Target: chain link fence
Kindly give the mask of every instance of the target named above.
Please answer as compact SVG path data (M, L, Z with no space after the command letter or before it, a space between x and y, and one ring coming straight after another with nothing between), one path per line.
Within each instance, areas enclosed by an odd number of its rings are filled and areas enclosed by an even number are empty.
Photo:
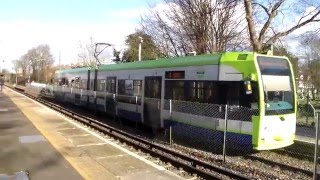
M280 166L288 169L293 168L297 171L308 175L309 177L314 176L314 179L318 179L318 169L319 164L318 149L318 114L317 110L311 105L304 106L303 108L299 108L297 115L296 134L296 139L293 145L274 150L265 151L257 154L252 148L252 117L259 115L258 109L253 109L245 107L220 105L193 102L170 100L165 100L164 105L164 120L165 134L167 142L174 145L181 145L215 154L220 154L224 161L226 156L238 156L245 157L252 154L256 160L266 162L275 166ZM277 127L277 132L281 133L281 129L285 130L286 127Z
M305 103L307 104L300 104L298 105L297 118L297 125L304 126L314 126L316 121L316 110L314 106L310 103Z
M250 152L252 151L252 124L251 117L258 114L258 110L245 107L220 105L196 102L169 100L165 100L164 105L164 126L166 130L166 135L169 143L175 143L206 151L212 152L216 154L236 154Z

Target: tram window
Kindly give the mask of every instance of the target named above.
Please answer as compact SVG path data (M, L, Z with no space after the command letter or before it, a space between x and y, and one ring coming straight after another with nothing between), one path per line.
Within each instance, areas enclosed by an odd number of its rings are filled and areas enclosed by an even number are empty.
M61 85L69 86L69 80L67 78L63 78L63 84Z
M63 79L59 79L58 81L58 85L61 86L63 85Z
M107 84L106 91L110 93L116 93L116 77L108 77L107 80Z
M90 90L94 90L94 81L92 79L90 82Z
M68 85L68 80L66 78L62 78L61 81L61 85Z
M78 89L82 86L80 86L81 84L80 85L81 82L80 77L75 77L74 83L74 87Z
M83 89L87 89L87 80L82 79L81 82L81 88Z
M145 97L150 98L161 98L161 80L159 78L153 77L149 77L151 78L146 78L145 85Z
M174 81L169 80L165 81L165 99L180 100L185 100L185 92L184 88L185 82L183 81Z
M239 96L244 94L239 92L243 89L244 91L244 88L240 88L240 82L233 82L232 84L232 82L228 85L230 85L228 89L227 96L227 103L230 105L240 106L240 100L241 96Z
M259 96L258 95L258 86L256 82L251 82L252 88L252 94L246 94L245 92L244 81L238 81L223 82L213 81L185 81L177 80L179 81L171 80L165 80L165 99L179 100L197 102L203 103L218 104L226 104L238 106L248 107L252 107L252 104L255 103L257 104Z
M140 80L119 80L118 83L118 94L120 95L137 96L141 96L142 88L142 81Z
M98 80L98 84L97 91L103 91L101 92L105 91L106 81L107 80Z
M181 100L197 102L206 103L217 104L218 102L217 95L218 97L217 90L217 83L212 81L166 81L165 88L165 99Z
M201 81L190 81L185 84L189 86L186 87L186 90L189 90L188 94L189 98L188 96L187 100L198 102L203 102L204 100L204 94L205 88L204 86L205 82Z
M245 86L243 81L240 82L235 82L232 84L234 85L229 88L230 89L229 104L242 106L243 107L255 108L256 110L258 107L258 98L259 100L258 87L257 82L251 82L252 92L251 94L246 94Z
M253 108L258 108L258 98L259 100L258 87L257 82L251 82L252 90L252 94L246 94L244 82L242 81L232 81L228 82L219 82L218 85L219 96L218 104L228 104L233 106L237 106Z
M133 91L134 94L132 95L137 96L141 96L142 92L142 81L140 80L134 80L134 93Z
M118 80L118 94L123 95L125 94L125 80Z
M204 88L204 98L203 102L213 104L218 104L218 93L217 89L218 91L217 83L213 81L207 81L206 83L205 81Z

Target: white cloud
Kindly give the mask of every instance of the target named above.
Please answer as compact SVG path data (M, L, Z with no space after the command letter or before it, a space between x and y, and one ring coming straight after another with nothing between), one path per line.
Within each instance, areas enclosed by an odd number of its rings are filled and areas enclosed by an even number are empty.
M140 7L142 8L131 9L119 11L119 10L112 11L107 13L106 16L108 17L112 16L110 17L115 17L125 19L125 20L134 19L140 18L140 15L145 14L147 11L148 13L148 8L144 7Z
M126 36L134 32L137 25L133 20L133 17L139 17L140 9L136 10L131 10L127 15L129 16L116 17L124 12L119 12L116 14L111 14L114 19L109 20L104 23L55 23L35 21L30 21L26 20L17 22L0 22L0 60L5 60L5 65L1 64L0 65L4 66L10 69L12 65L11 61L20 57L33 47L37 46L40 44L47 44L51 47L51 51L55 58L56 64L58 64L59 56L59 52L61 52L61 63L68 64L75 62L79 51L78 47L80 41L88 41L91 36L95 42L106 42L120 46L124 45L124 40Z

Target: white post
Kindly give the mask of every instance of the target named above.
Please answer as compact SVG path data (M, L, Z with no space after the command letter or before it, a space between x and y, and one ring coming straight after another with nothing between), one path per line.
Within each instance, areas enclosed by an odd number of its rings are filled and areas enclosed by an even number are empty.
M169 131L169 144L172 145L172 127L170 124ZM170 114L170 120L172 120L172 100L170 99L169 101L170 105L169 103L170 107L169 106L170 110L170 112L169 110Z
M135 100L136 106L136 112L138 112L138 99L137 95Z
M226 152L226 142L227 128L227 124L228 110L228 105L226 105L225 108L225 117L224 128L224 132L223 147L223 162L225 162Z
M317 173L318 157L318 147L319 143L318 145L319 137L319 113L317 114L316 127L316 140L315 144L314 159L314 163L313 176L313 180L317 180Z
M143 40L143 38L139 36L140 41L139 44L139 61L141 61L141 47Z
M170 112L169 110L170 114L170 119L172 119L172 100L171 99L169 100L170 104Z
M169 130L169 143L171 147L172 144L172 127L170 125Z

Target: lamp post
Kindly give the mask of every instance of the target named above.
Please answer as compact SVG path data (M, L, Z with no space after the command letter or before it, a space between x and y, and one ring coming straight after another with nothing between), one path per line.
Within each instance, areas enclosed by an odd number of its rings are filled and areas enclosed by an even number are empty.
M139 46L139 61L141 61L141 47L143 40L143 39L140 35L139 38L140 39Z

